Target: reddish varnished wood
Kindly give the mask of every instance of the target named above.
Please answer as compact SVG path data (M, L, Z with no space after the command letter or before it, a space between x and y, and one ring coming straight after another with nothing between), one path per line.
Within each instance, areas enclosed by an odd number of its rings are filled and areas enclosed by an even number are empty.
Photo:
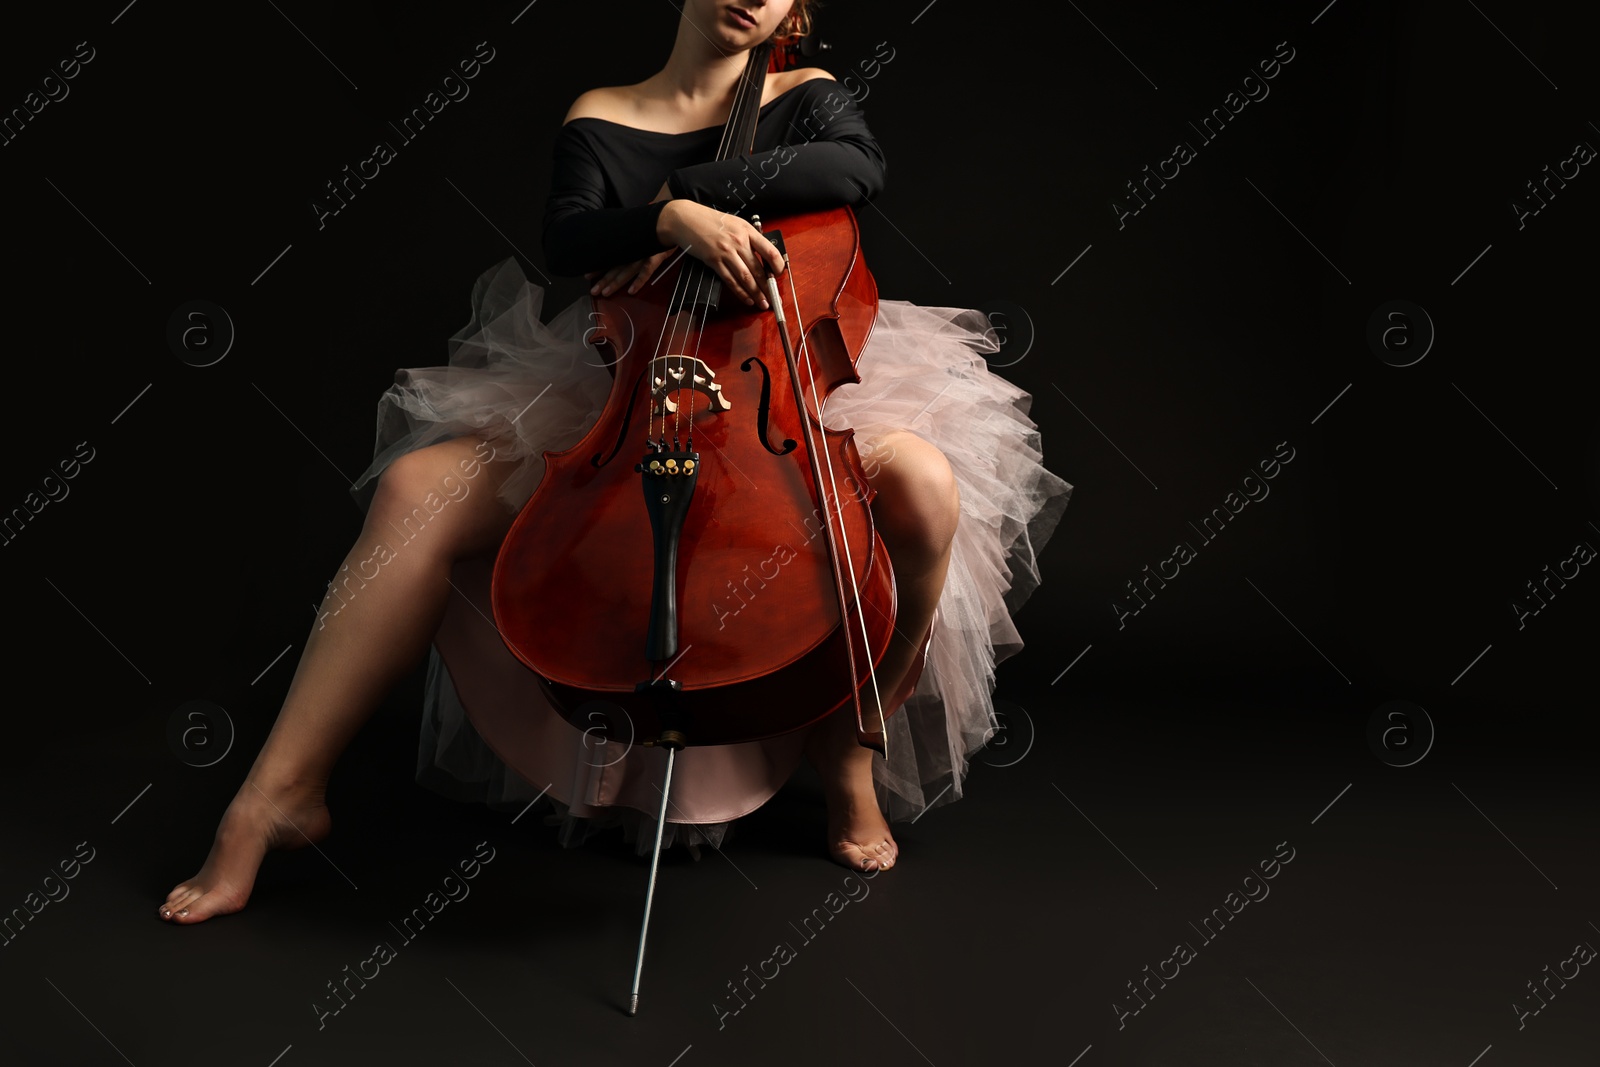
M597 708L617 737L644 742L660 736L655 698L634 691L654 674L645 656L653 561L651 534L635 467L645 452L648 393L645 370L656 355L682 352L695 355L712 367L732 410L714 415L697 396L693 442L702 459L699 481L683 532L678 575L680 655L667 674L679 682L690 744L718 744L757 740L805 727L852 700L847 641L854 648L866 719L872 707L868 666L880 660L894 631L895 595L889 557L873 528L869 488L850 431L822 431L806 379L806 359L816 365L818 396L857 378L854 367L876 315L877 289L862 259L854 213L843 207L764 223L783 234L790 266L778 280L801 365L814 437L829 456L837 480L823 487L844 518L840 548L861 598L842 627L800 421L793 399L774 314L748 308L728 295L696 335L657 351L669 298L688 258L681 258L637 294L594 299L597 325L590 338L614 368L613 390L597 423L575 448L546 455L546 474L501 547L492 584L495 621L511 650L544 680L556 703L578 728L593 728ZM739 369L749 356L759 357L773 377L768 440L801 442L789 455L774 456L761 445L757 420L761 371ZM632 401L634 413L621 451L597 469L591 457L610 454Z

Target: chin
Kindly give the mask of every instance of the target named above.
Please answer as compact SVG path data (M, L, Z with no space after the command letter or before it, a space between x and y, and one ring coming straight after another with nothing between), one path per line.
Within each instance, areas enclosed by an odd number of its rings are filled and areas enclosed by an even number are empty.
M772 30L763 28L759 23L754 27L746 29L732 24L726 16L726 9L717 8L716 25L724 39L731 41L736 47L743 48L754 47L771 36Z

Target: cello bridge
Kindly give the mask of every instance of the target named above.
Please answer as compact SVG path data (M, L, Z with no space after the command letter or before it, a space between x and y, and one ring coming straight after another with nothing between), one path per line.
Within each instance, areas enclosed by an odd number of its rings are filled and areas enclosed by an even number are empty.
M703 394L709 401L709 411L724 412L731 409L731 403L722 396L720 383L715 382L715 372L700 358L677 355L669 355L655 358L650 367L652 417L676 413L680 406L674 394L686 389Z

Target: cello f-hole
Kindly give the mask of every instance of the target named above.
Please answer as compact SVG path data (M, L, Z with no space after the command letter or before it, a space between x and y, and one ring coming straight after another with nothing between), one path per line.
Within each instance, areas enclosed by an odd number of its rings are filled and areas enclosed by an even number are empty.
M769 416L771 385L770 371L759 357L751 356L741 364L741 371L750 372L752 364L760 366L762 377L762 383L757 415L757 430L759 439L768 452L776 456L787 455L797 447L797 441L785 438L782 449L775 448L769 441Z
M649 370L647 366L635 381L626 413L618 434L617 440L609 452L603 456L597 452L591 459L591 464L597 468L605 466L617 455L625 442L628 431L630 427L634 409L638 400L640 381Z

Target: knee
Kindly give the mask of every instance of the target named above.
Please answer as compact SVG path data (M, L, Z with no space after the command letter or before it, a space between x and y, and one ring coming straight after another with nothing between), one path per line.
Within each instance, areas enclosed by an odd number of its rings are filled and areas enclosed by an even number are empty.
M395 458L380 475L369 512L369 520L387 531L402 531L414 537L427 528L440 525L434 518L463 497L467 488L460 477L453 451L447 446L437 445L405 453Z
M956 477L946 457L936 447L912 434L904 432L887 436L874 453L869 479L878 495L873 507L881 532L894 551L931 561L941 558L953 541L960 515L960 492Z
M380 474L371 509L374 514L386 518L396 514L403 514L415 508L422 508L429 491L437 491L439 479L443 472L433 460L429 449L424 448L402 454L391 461Z

